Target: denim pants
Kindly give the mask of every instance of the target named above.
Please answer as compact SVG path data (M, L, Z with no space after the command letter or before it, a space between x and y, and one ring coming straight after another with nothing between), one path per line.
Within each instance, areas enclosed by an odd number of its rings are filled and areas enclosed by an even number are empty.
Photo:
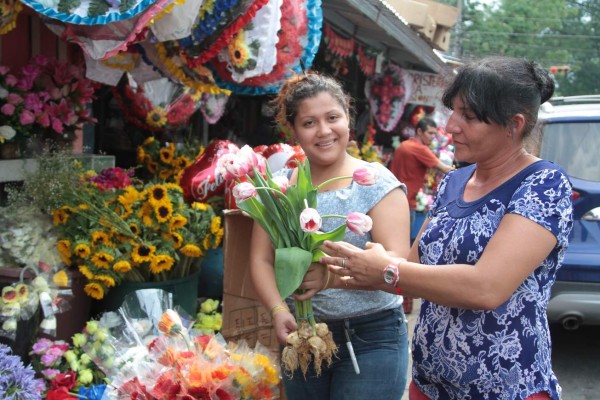
M318 378L310 366L305 379L299 369L291 379L282 371L286 395L289 400L347 400L378 399L401 400L407 380L408 350L408 337L406 319L401 307L345 320L325 321L332 333L335 342L338 346L338 352L329 369L324 362L321 374ZM361 374L356 374L349 353L345 329L347 329Z

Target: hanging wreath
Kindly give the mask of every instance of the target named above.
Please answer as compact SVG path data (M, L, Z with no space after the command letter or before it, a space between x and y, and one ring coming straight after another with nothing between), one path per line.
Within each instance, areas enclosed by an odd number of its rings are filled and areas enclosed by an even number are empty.
M12 30L16 27L16 20L18 15L22 8L20 1L16 0L0 0L0 35L4 35Z
M376 57L373 50L363 48L363 46L359 45L357 47L357 57L360 70L368 77L369 77L374 73L376 64Z
M352 38L346 39L336 33L329 25L325 25L324 28L325 38L325 42L329 51L335 55L344 58L348 57L352 55L354 51L355 40Z
M365 86L365 93L369 101L371 112L375 120L381 129L386 132L392 131L398 123L403 113L407 101L412 91L412 81L409 74L403 71L399 66L389 63L380 74L375 74L372 78L368 80Z

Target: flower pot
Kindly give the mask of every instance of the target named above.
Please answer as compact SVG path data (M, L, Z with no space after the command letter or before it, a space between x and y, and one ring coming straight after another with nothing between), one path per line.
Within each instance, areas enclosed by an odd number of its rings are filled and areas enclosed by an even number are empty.
M220 299L223 295L223 284L224 272L223 267L224 263L223 252L223 247L207 251L204 259L201 265L198 287L198 297L215 298Z
M173 306L177 305L181 307L192 316L196 315L198 291L198 281L200 274L200 270L186 277L178 279L159 282L131 282L125 281L110 290L103 299L98 301L92 300L92 316L107 311L115 311L121 306L126 295L134 291L141 289L161 289L169 292L173 294Z
M21 150L19 144L15 142L7 142L0 144L0 159L17 159L21 157Z

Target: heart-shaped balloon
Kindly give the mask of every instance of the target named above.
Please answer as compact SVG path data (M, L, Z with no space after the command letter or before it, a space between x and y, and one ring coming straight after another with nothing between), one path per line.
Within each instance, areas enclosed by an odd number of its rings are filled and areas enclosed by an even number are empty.
M180 185L183 190L185 200L189 203L194 201L201 202L206 202L213 196L223 195L225 190L226 182L224 178L217 170L217 163L220 157L226 154L239 151L238 146L227 140L218 140L210 143L197 160L184 170L180 181Z

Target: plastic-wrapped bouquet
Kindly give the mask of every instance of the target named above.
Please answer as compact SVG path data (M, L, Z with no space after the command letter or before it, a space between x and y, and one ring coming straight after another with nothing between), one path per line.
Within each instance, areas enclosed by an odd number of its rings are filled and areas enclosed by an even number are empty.
M370 167L362 167L353 172L353 176L340 176L324 182L318 186L313 186L308 160L298 163L297 183L292 186L286 176L273 176L267 165L263 176L260 168L263 164L259 156L252 151L247 145L237 152L224 155L219 161L219 167L226 179L235 179L239 182L232 190L238 207L249 215L269 234L275 253L275 278L280 297L285 299L297 290L312 262L317 262L322 254L320 248L325 240L334 241L344 239L346 228L361 235L371 230L372 224L370 217L361 213L353 212L346 216L338 215L319 215L317 209L317 194L320 188L336 180L352 178L358 185L372 185L377 179L376 170ZM298 331L290 334L287 339L288 345L283 350L282 359L287 370L293 371L300 367L305 374L312 358L316 373L320 373L322 361L331 362L337 347L326 324L317 324L314 318L311 300L300 301L295 300L295 316L298 322ZM347 222L330 232L320 232L322 218L344 218Z
M206 334L189 327L195 322L184 313L180 314L171 308L172 304L169 293L156 289L144 289L128 295L118 313L105 313L98 323L98 328L107 332L106 341L100 346L91 345L87 347L88 353L107 374L110 381L104 396L110 399L138 398L153 399L169 399L173 398L190 399L269 399L277 397L276 387L279 382L279 374L272 353L258 344L253 350L243 342L227 344L221 335ZM96 346L100 350L92 354Z

